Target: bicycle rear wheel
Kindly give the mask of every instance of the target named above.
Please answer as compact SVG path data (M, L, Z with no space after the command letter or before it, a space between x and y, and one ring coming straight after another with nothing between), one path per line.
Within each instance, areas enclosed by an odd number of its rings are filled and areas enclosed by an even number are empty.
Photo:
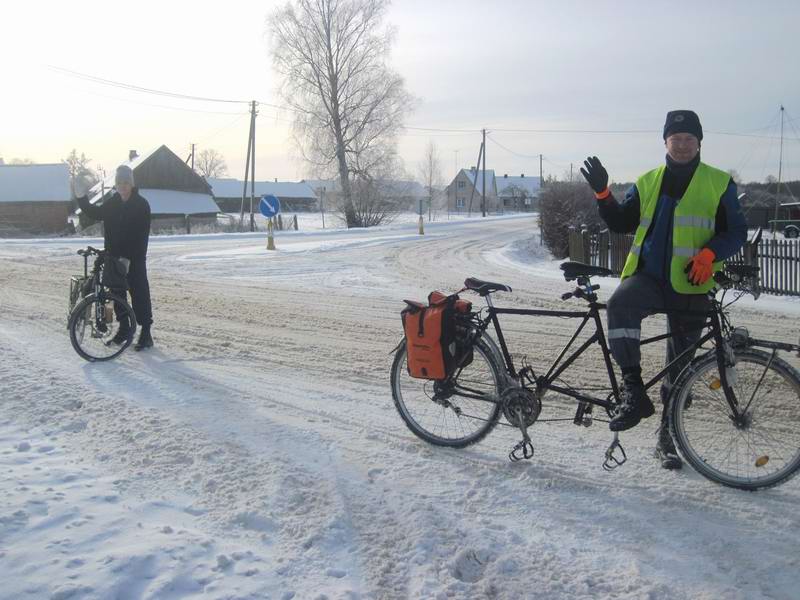
M111 360L126 350L132 343L137 325L133 310L123 298L110 294L103 294L103 300L98 301L95 295L91 294L78 303L70 316L68 325L72 347L81 357L90 362ZM121 343L115 343L119 333L123 338ZM113 318L107 314L113 306Z
M409 429L420 438L435 445L461 448L476 443L485 437L497 424L500 413L499 398L503 381L490 349L484 342L479 340L474 347L474 356L472 362L445 381L436 381L413 378L408 374L406 347L404 342L397 351L391 372L391 382L394 404Z
M733 388L739 412L743 412L743 417L737 424L722 388L716 356L713 352L699 358L683 371L675 385L671 399L670 423L673 436L679 449L688 462L705 477L724 485L747 490L756 490L775 486L791 478L800 468L800 374L784 360L761 351L749 349L735 351L734 383Z

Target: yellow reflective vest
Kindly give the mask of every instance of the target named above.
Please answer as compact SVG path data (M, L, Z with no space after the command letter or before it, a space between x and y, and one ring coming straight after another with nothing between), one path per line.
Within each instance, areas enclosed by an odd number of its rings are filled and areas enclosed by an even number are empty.
M670 281L675 292L686 294L699 294L709 292L715 285L713 278L704 284L695 286L690 283L684 270L689 259L696 254L711 240L715 233L715 219L719 203L730 181L730 174L700 162L682 198L678 201L674 212L672 236L673 243L670 267ZM636 272L643 243L655 211L666 166L661 166L642 175L636 182L640 203L640 222L622 272L622 280ZM722 268L722 261L714 263L714 272Z

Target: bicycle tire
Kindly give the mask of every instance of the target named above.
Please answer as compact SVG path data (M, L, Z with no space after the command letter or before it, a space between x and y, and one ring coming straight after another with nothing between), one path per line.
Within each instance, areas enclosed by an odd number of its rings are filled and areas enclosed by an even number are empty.
M458 414L455 409L433 401L434 388L442 384L435 381L413 378L408 373L406 365L406 344L402 343L395 356L391 371L391 382L394 405L408 428L419 438L434 445L461 448L477 443L489 434L498 422L501 412L501 407L498 401L504 379L496 363L491 348L480 339L473 346L474 353L473 361L454 375L449 381L455 388L460 382L468 383L472 388L486 394L486 399L467 398L456 393L447 396L448 403L462 410L462 414ZM451 426L455 429L455 433L450 433Z
M92 322L95 316L96 298L95 294L90 294L82 299L74 308L69 319L68 326L72 347L82 358L90 362L100 362L114 359L127 349L132 343L137 325L134 311L125 299L113 294L104 294L105 301L113 301L119 315L130 319L130 330L126 339L120 346L108 344L114 333L114 323L118 323L118 320L112 321L107 331L101 336L97 336ZM100 348L109 350L100 354ZM89 338L86 337L87 327L89 328ZM95 348L99 352L92 352ZM90 344L91 339L96 341Z
M790 479L800 470L800 373L779 357L754 349L734 351L736 380L733 389L740 407L744 406L747 424L741 428L736 426L720 383L716 354L712 352L697 358L683 370L674 387L670 400L670 429L677 446L685 460L704 477L726 486L752 491L776 486Z

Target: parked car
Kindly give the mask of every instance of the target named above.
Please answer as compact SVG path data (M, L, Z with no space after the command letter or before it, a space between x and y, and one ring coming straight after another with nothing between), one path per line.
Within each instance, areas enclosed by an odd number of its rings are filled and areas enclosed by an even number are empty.
M781 208L785 209L785 218L769 222L774 223L777 230L782 232L785 238L790 239L797 239L800 235L800 202L782 204Z

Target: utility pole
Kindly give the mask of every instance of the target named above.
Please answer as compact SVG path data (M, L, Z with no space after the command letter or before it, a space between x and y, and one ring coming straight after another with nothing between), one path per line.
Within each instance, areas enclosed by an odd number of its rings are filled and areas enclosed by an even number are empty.
M196 143L192 143L191 146L191 169L194 170L195 150Z
M784 106L780 105L781 125L780 142L779 163L778 178L776 192L775 211L772 230L773 240L775 236L777 228L777 221L779 216L780 198L780 189L782 174L782 162L783 140L784 118Z
M254 212L254 191L255 169L255 144L256 122L256 101L254 100L251 105L252 137L251 168L251 187L250 210L250 230L251 232L255 231Z
M240 210L239 231L243 230L244 213L248 179L251 159L251 154L253 150L253 136L255 124L254 122L255 116L251 111L250 127L248 134L248 145L245 166L245 171L242 201Z
M544 187L543 170L543 155L541 154L539 155L540 163L540 188Z
M486 149L486 130L483 128L482 133L483 162L482 175L483 180L482 183L482 217L486 217L486 152L485 147Z
M573 163L570 163L570 180L569 178L570 183L573 182Z
M478 173L480 169L481 165L481 159L483 155L484 151L484 144L482 143L480 147L479 154L476 164L475 168L471 168L471 170L474 170L474 174L472 184L471 194L468 209L468 216L472 217L471 215L472 204L475 192L477 188L477 183Z

